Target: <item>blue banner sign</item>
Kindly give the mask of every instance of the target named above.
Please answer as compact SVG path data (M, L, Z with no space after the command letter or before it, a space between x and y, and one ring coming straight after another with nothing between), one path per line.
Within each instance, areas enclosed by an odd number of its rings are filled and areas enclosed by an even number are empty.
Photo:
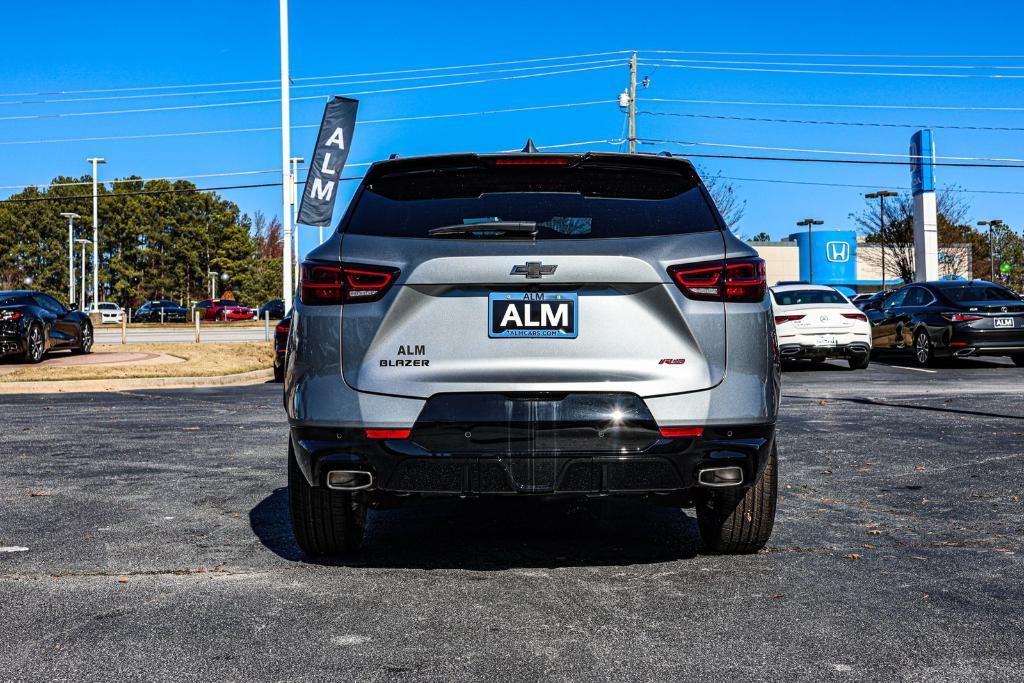
M933 137L931 130L920 130L912 135L909 150L912 172L912 192L915 196L922 193L935 191L935 179L934 174L935 154Z

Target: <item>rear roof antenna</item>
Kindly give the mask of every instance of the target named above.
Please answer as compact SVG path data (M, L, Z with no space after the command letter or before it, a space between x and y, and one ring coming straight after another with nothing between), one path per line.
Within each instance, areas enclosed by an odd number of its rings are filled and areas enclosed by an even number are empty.
M527 153L532 154L539 153L538 148L533 144L532 138L528 138L524 147L521 151L521 153Z

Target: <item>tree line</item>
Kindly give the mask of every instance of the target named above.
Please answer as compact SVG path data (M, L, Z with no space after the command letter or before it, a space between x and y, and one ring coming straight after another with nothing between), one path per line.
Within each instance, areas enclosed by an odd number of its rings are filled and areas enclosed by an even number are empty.
M143 180L135 176L99 188L99 298L133 308L150 299L173 299L185 305L211 296L209 271L228 274L227 282L217 280L218 294L228 289L240 303L257 306L282 294L282 235L279 221L257 212L250 218L237 205L212 192L199 192L191 181ZM75 220L75 238L92 239L91 175L55 177L47 187L30 187L0 203L0 289L29 287L47 291L67 303L68 273L67 219L59 215L63 212L77 213L81 218ZM91 245L86 254L87 298L91 298L92 284ZM80 245L75 245L75 282L81 284Z

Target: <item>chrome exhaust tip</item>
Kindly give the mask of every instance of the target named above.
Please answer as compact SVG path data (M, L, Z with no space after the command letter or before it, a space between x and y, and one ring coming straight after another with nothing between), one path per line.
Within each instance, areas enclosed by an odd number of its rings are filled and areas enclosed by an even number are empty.
M966 348L956 351L954 355L957 357L967 357L972 355L976 353L977 349L975 348Z
M366 489L371 487L373 483L373 478L371 473L363 471L341 470L328 471L326 484L329 489L344 491L354 491Z
M699 485L707 487L727 487L738 486L742 484L744 479L742 467L736 466L727 466L702 469L698 474L698 481Z

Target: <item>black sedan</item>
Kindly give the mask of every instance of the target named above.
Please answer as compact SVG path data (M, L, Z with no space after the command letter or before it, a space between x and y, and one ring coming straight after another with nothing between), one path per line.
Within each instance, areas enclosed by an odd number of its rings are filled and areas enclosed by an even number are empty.
M984 355L1008 355L1017 366L1024 366L1024 303L1018 295L1001 285L984 281L949 280L909 284L897 290L877 309L864 309L872 325L874 351L897 350L911 353L919 365L929 366L938 358L960 358Z
M288 335L290 328L291 316L282 319L275 327L274 344L274 348L275 352L273 364L275 382L283 382L285 372L286 356Z
M87 314L67 308L52 296L39 291L21 290L0 291L0 357L14 356L28 363L39 363L48 351L58 349L69 349L74 353L91 353L94 340L92 324Z
M132 317L132 322L187 322L189 310L171 300L153 300L146 302L135 311Z
M258 318L262 320L269 312L269 318L274 319L283 319L285 316L285 312L284 301L281 299L273 299L262 305L258 310Z

